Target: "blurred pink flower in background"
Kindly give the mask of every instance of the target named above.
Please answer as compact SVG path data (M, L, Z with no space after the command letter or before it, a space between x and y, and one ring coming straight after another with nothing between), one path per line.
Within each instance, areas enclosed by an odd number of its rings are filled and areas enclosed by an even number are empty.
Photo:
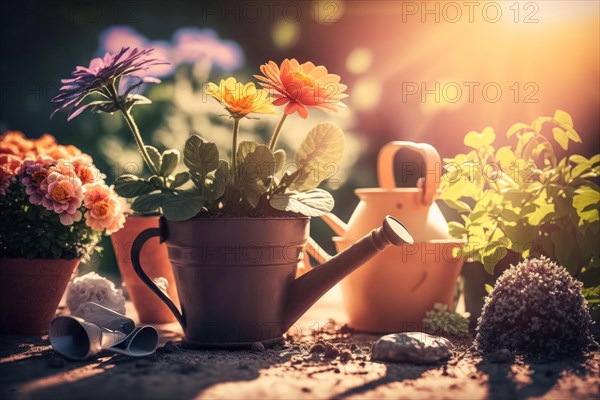
M154 55L159 59L169 61L169 65L155 65L139 76L154 76L163 77L172 74L177 66L181 64L192 64L198 61L204 61L215 67L228 71L240 68L244 60L243 52L240 46L234 41L220 39L217 33L211 29L200 29L192 27L180 28L175 32L171 41L164 40L152 41L129 26L111 26L100 35L100 48L99 53L109 52L116 53L123 47L140 48L154 48Z
M241 47L234 41L220 39L215 31L211 29L185 28L180 28L175 33L173 38L176 60L172 60L181 63L192 63L196 61L208 59L212 65L216 66L224 70L229 71L239 68L243 63L243 53Z

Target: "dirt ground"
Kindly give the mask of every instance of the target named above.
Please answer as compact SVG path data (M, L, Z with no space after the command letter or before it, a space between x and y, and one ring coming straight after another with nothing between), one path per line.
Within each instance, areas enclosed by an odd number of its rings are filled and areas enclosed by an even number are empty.
M586 358L541 364L529 364L518 357L513 363L495 364L476 355L471 348L472 340L451 338L455 346L454 355L448 362L427 366L375 362L370 360L370 344L379 337L354 333L336 324L327 324L326 315L339 315L339 307L324 303L310 311L300 320L303 336L291 336L282 344L262 352L240 351L214 351L187 349L182 345L180 332L174 323L161 327L161 344L171 341L152 355L140 359L104 354L84 362L67 361L52 350L46 337L0 337L0 399L135 399L254 398L269 399L408 398L413 399L450 398L457 399L552 398L556 399L579 398L600 398L600 352L590 353ZM319 339L326 348L325 353L314 351L323 346L314 346Z

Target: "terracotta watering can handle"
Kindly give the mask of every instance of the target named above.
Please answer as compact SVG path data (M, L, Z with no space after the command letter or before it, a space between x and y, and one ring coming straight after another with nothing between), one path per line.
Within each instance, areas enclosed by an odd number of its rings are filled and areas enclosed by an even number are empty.
M385 145L380 151L378 157L378 171L379 187L386 189L391 189L396 188L394 170L394 155L401 149L409 149L418 152L423 158L425 162L425 174L423 186L423 203L428 206L432 204L438 188L440 157L435 148L428 144L424 143L416 143L405 141L394 141Z
M136 273L144 283L149 288L164 302L174 315L184 330L186 325L185 319L176 306L166 293L161 290L143 270L140 261L140 253L145 243L150 239L154 237L160 237L162 243L164 235L162 228L150 228L141 232L136 238L133 243L131 251L131 259L134 270Z

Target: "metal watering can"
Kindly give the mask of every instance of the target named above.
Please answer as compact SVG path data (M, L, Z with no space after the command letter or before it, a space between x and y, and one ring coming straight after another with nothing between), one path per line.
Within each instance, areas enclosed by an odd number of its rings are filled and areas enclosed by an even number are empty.
M281 341L283 335L301 315L335 284L391 244L398 246L414 240L401 223L389 216L383 216L375 227L332 258L296 279L297 266L303 259L305 246L309 238L309 217L277 218L197 218L176 222L161 218L159 228L150 228L140 233L133 243L131 257L134 270L145 284L169 307L183 328L186 342L201 347L248 347L256 341L268 345ZM180 311L173 302L145 273L140 262L140 253L146 241L157 236L166 244L176 283L181 306Z
M332 238L338 251L343 251L364 234L374 228L385 215L392 215L401 220L414 238L415 243L387 249L371 258L361 269L354 272L341 282L344 304L352 327L359 330L379 333L418 330L426 311L430 310L435 302L446 303L451 308L456 283L463 261L460 251L464 243L449 236L447 223L434 201L438 193L440 158L435 148L428 144L403 141L393 141L384 146L378 156L378 178L380 187L357 189L355 193L361 200L347 224L331 213L321 217L339 236ZM394 172L394 157L400 149L409 149L417 152L424 158L425 172L415 188L396 188ZM311 255L322 259L323 253L318 249L311 248Z

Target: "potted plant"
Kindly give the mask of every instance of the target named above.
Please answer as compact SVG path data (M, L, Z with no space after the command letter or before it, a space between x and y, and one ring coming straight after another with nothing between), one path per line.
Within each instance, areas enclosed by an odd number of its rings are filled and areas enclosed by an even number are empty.
M93 58L88 68L79 66L72 74L72 78L64 80L60 92L53 100L61 106L56 111L66 111L69 122L89 107L92 111L111 113L118 112L122 114L135 140L146 166L151 173L152 179L159 179L175 188L184 183L182 179L189 179L186 174L172 175L179 160L179 152L175 150L167 151L162 154L154 147L145 144L131 113L134 105L150 103L150 100L137 93L141 85L147 83L160 83L158 79L146 76L146 70L164 62L150 58L152 50L123 49L116 54L107 54L102 58ZM174 322L175 318L166 306L158 300L136 275L131 264L130 253L133 241L141 231L153 227L158 227L160 214L157 209L145 209L134 207L133 212L128 215L123 228L110 237L124 285L136 309L140 322L145 323L165 323ZM173 275L166 248L156 239L148 242L141 256L151 277L158 282L174 301L179 302ZM132 200L148 192L138 190L126 184L114 187L118 194L124 198ZM81 104L83 98L94 98L89 103Z
M0 138L0 255L0 332L8 334L42 334L46 332L70 278L80 261L88 259L91 253L100 250L96 245L104 233L111 234L121 228L125 219L125 206L110 186L105 185L104 177L93 164L92 158L75 147L58 145L53 137L47 134L35 140L28 139L20 132L6 132Z
M578 154L568 154L559 159L556 150L556 144L566 153L570 142L581 143L581 138L574 128L571 115L558 109L552 117L539 117L530 124L518 123L509 128L506 136L514 145L495 148L494 143L496 136L492 127L487 127L481 132L468 132L463 141L470 151L445 160L446 171L441 183L443 201L460 214L460 221L449 222L450 234L467 240L465 256L482 266L490 275L500 266L526 258L546 256L564 266L573 276L584 282L589 304L598 303L600 284L600 249L597 245L600 241L600 189L594 181L600 173L600 154L589 159ZM470 311L475 318L480 314L482 302L476 301L486 295L481 285L475 299L466 299L467 304L473 300L478 306ZM473 269L466 265L465 270Z
M232 123L231 149L223 149L195 134L191 135L185 144L182 157L180 151L169 149L162 153L144 144L131 114L131 107L151 101L134 92L141 83L155 80L135 78L133 74L159 62L150 58L152 50L123 49L117 54L94 60L88 68L79 67L54 100L72 119L88 107L97 112L121 112L133 133L144 160L153 174L148 178L130 174L119 176L115 182L115 190L121 196L132 199L131 209L142 214L158 212L165 218L164 225L174 237L179 237L189 244L170 247L170 257L180 265L195 259L215 259L217 264L227 265L228 251L232 251L231 257L242 257L255 252L257 247L277 252L287 248L291 253L302 250L307 238L309 218L329 212L335 203L327 191L318 188L319 184L333 174L342 157L345 143L343 132L336 126L324 123L315 126L307 135L291 162L286 162L286 152L276 146L287 118L297 112L301 118L308 118L309 109L335 110L343 105L346 86L340 83L340 76L329 74L326 67L285 59L280 66L271 61L260 68L262 75L255 75L263 88L257 88L253 82L242 84L232 77L206 86L206 93L222 104ZM238 139L239 123L255 114L274 114L277 106L286 106L268 144ZM221 287L225 291L247 291L247 288L236 288L225 271L204 285ZM171 175L182 158L187 170ZM191 247L209 246L210 241L214 246L201 254ZM150 229L142 232L142 239L148 240L147 233L159 231ZM95 96L91 102L82 103L88 96ZM288 262L296 270L293 256ZM229 153L227 161L223 156Z

